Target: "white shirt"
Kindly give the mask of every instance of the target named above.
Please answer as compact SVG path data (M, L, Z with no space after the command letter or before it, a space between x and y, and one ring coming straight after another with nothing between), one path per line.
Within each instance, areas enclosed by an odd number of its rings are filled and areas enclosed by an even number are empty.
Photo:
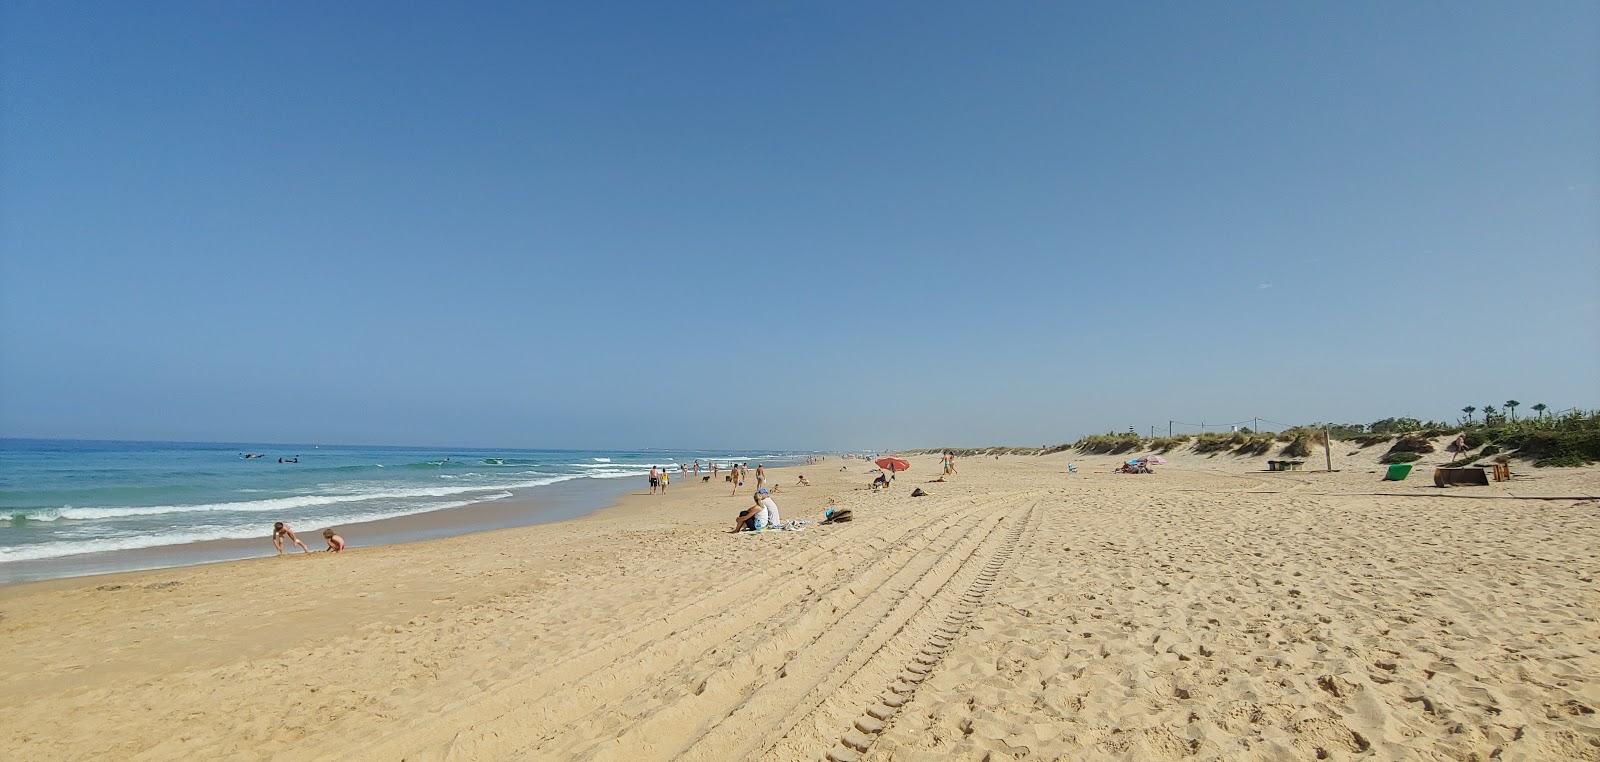
M769 496L761 499L763 510L758 513L758 520L764 521L767 526L774 526L782 523L777 505Z

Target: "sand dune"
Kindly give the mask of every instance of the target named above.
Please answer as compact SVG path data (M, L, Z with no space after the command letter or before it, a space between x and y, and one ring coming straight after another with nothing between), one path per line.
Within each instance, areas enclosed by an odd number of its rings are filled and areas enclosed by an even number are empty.
M965 460L955 481L928 485L935 458L918 458L889 495L865 493L862 463L801 468L817 487L783 487L784 517L816 519L827 504L852 508L857 521L795 533L721 534L749 497L729 497L721 485L675 484L667 498L636 496L589 519L402 546L0 589L0 624L10 648L0 667L6 718L0 753L9 758L556 759L1341 759L1600 759L1599 522L1595 500L1518 500L1512 493L1592 492L1593 470L1477 489L1494 499L1456 500L1417 484L1376 484L1365 466L1337 474L1256 474L1248 462L1181 457L1153 476L1105 474L1111 460L1058 457ZM793 485L795 468L773 480Z

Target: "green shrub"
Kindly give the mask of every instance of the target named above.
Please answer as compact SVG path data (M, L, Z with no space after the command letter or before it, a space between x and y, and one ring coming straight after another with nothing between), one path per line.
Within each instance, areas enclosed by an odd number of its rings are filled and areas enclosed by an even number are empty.
M1490 456L1502 452L1502 449L1497 445L1490 444L1483 449L1477 456L1479 458Z
M1390 435L1367 435L1355 437L1352 441L1356 442L1361 448L1365 448L1390 441L1394 438Z
M1149 441L1148 446L1151 450L1164 454L1188 442L1191 437L1184 435L1177 435L1179 436L1157 438Z
M1565 454L1540 458L1534 462L1534 467L1579 467L1588 465L1589 460L1580 455L1574 454Z
M1573 466L1586 464L1600 459L1600 429L1568 431L1533 431L1526 434L1519 450L1520 456L1536 458L1535 465Z
M1082 438L1072 446L1085 454L1120 454L1129 452L1141 448L1142 440L1135 434L1128 433L1114 434L1094 435Z
M1407 434L1397 439L1390 449L1391 453L1399 452L1428 453L1434 452L1435 448L1429 439L1418 434Z
M1379 462L1382 464L1389 464L1408 463L1420 460L1422 456L1420 453L1407 451L1391 451L1382 457Z
M1231 435L1208 433L1199 436L1194 448L1196 453L1212 453L1231 450L1239 443L1233 442Z
M1484 435L1484 432L1478 429L1474 429L1463 432L1467 449L1475 449L1485 444L1487 440Z

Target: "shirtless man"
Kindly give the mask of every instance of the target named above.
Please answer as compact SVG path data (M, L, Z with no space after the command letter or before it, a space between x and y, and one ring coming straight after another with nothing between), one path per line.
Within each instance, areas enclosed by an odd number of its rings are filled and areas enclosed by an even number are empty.
M309 549L293 532L289 526L282 522L275 522L272 540L279 556L284 555L284 542L285 538L291 541L302 549L304 553L310 553Z
M649 473L650 494L656 494L660 483L660 472L656 466L652 466Z

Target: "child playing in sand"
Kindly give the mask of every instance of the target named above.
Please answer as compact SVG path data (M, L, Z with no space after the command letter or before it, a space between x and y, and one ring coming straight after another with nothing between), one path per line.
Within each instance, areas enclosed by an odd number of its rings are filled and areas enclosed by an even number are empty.
M322 534L328 545L325 551L338 553L345 549L346 545L345 541L331 529L325 529Z
M280 556L284 554L284 540L286 537L302 549L304 553L310 553L309 548L302 542L298 538L292 531L289 526L282 522L276 522L274 526L273 537L272 537L275 548Z

